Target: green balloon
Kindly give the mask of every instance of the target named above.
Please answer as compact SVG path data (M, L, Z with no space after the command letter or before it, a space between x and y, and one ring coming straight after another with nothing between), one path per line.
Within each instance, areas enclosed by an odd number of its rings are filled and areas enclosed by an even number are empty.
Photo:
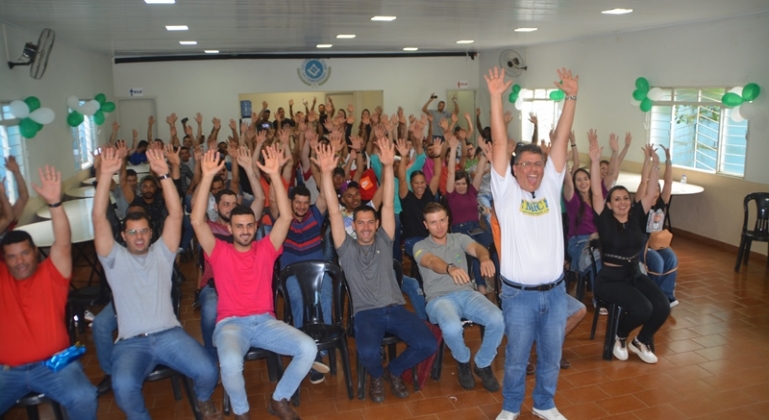
M743 88L742 97L743 101L751 102L759 96L760 92L760 87L755 83L749 83Z
M653 104L652 103L651 99L647 98L645 98L641 101L640 108L643 112L649 112L651 109Z
M508 97L508 101L511 103L515 103L518 97L518 94L514 92L511 92Z
M102 93L100 93L96 95L94 99L101 105L105 104L106 100L106 95Z
M722 96L722 102L726 107L731 108L741 105L744 102L743 97L733 92L729 92ZM744 89L743 92L744 95Z
M517 94L518 93L519 93L521 89L520 85L516 84L514 86L513 84L512 92Z
M76 127L81 124L84 120L84 116L78 112L74 111L70 113L69 113L67 118L67 122L69 126L74 127Z
M565 97L565 92L559 89L560 90L555 90L550 92L549 97L552 100L556 101L560 101L564 99Z
M93 115L94 123L98 124L96 125L101 125L104 123L105 119L105 117L102 111L100 110Z
M28 139L33 138L37 134L38 130L37 124L32 120L28 118L25 118L20 121L19 128L20 132L23 137Z
M643 77L640 77L636 79L635 84L636 87L641 90L645 93L650 89L650 85L647 79Z
M30 96L26 98L25 97L24 102L28 105L30 113L38 109L41 105L40 101L37 97L33 96Z
M42 129L43 128L43 124L38 123L34 121L32 122L34 123L37 130L38 131Z
M102 105L100 109L103 112L113 112L115 109L115 104L112 102L107 102L103 104Z
M632 95L634 99L638 101L642 101L647 97L647 93L640 89L636 89L633 93Z

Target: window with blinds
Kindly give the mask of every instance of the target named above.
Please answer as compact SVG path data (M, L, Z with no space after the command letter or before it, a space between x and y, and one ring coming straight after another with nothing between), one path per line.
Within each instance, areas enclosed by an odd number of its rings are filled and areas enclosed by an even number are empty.
M549 99L549 93L556 89L534 89L530 90L526 90L522 95L523 102L521 112L521 138L516 140L528 143L532 140L534 126L529 121L532 112L537 116L538 122L538 140L544 140L549 142L549 138L548 134L551 129L555 129L560 114L561 108L558 102Z
M12 173L5 168L5 160L12 155L16 160L23 176L29 180L26 168L26 154L23 139L19 130L19 120L14 117L11 112L9 103L0 103L0 179L3 180L6 191L9 201L13 204L18 198L18 192L16 182Z

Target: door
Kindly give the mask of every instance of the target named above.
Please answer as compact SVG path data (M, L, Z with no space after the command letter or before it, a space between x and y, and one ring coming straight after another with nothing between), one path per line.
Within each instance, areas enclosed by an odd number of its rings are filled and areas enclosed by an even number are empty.
M447 90L447 99L446 110L453 113L453 105L450 100L456 95L459 107L459 112L457 125L466 129L468 128L467 122L464 116L466 112L475 126L475 113L476 105L475 98L476 90L461 89L457 90ZM475 144L475 136L474 134L470 140ZM476 134L478 129L478 128L474 127Z
M131 146L132 130L135 129L138 131L138 141L145 140L151 141L157 137L157 127L159 123L165 124L165 122L157 121L155 100L151 98L143 98L139 99L122 99L118 100L119 119L120 128L117 139L122 139L127 141L128 148ZM152 139L147 139L148 116L155 116L156 120L153 130ZM163 139L167 142L171 139Z

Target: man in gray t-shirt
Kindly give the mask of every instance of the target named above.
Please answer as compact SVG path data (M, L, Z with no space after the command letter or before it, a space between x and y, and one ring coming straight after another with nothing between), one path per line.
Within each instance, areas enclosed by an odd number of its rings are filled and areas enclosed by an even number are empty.
M422 108L422 112L428 115L432 116L432 133L433 137L443 137L444 133L442 127L439 126L442 119L451 120L452 114L457 115L459 114L459 108L457 98L453 96L452 100L454 105L454 111L451 113L445 110L445 101L439 101L438 103L437 110L428 110L428 107L433 100L438 97L433 92Z
M491 392L499 391L500 386L491 369L491 364L496 354L504 333L504 321L502 311L482 294L474 290L470 282L467 266L467 254L476 257L480 262L482 275L492 277L495 273L495 268L487 249L471 239L468 235L449 233L449 218L446 210L440 203L429 203L424 210L424 222L430 236L414 244L413 254L424 283L424 289L427 300L426 310L431 322L439 325L445 341L458 363L458 377L460 385L467 390L475 388L475 381L470 366L470 349L466 346L463 336L463 318L486 327L481 346L475 357L474 372L481 378L484 388Z

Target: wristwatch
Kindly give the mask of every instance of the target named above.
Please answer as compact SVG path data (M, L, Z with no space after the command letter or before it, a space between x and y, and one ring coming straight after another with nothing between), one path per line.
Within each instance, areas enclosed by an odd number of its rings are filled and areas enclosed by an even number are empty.
M446 269L446 274L449 274L450 268L455 267L457 266L453 263L448 263Z

